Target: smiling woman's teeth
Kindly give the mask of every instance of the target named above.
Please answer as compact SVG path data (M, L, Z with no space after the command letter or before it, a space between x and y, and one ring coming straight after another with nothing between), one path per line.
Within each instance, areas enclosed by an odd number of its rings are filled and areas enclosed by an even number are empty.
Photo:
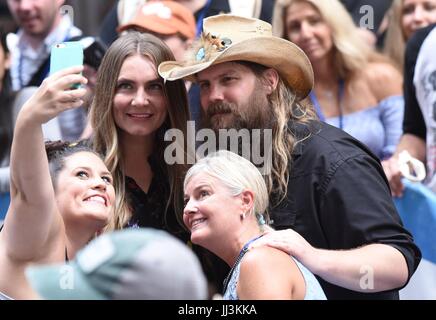
M151 116L151 114L129 114L130 117L137 118L150 118Z
M199 224L205 221L205 219L203 218L201 219L200 219L193 221L191 228L193 228Z
M88 201L97 202L105 205L105 201L102 197L98 196L93 196L89 198L84 201Z

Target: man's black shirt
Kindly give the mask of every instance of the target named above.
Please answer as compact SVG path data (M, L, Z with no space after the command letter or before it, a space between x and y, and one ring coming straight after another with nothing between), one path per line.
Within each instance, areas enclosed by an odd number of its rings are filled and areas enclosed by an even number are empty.
M274 228L279 229L291 228L300 234L314 247L332 250L343 250L357 248L367 244L379 243L395 247L403 254L407 262L410 277L418 266L421 256L420 250L413 242L411 234L403 227L391 197L389 186L379 161L367 147L341 130L324 123L312 122L308 125L298 124L291 124L290 129L299 140L306 138L296 146L293 153L287 197L278 207L270 210ZM359 293L333 285L319 278L328 299L398 299L398 290L376 293Z

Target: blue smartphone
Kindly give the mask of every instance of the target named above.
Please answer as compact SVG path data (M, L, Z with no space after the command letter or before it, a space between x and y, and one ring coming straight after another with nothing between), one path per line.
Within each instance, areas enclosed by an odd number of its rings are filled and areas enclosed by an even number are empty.
M84 54L83 53L83 47L81 43L77 41L72 41L70 42L64 42L59 44L53 45L51 50L50 65L50 75L56 72L69 67L75 66L79 66L83 65ZM80 84L75 84L72 88L76 89L80 87Z

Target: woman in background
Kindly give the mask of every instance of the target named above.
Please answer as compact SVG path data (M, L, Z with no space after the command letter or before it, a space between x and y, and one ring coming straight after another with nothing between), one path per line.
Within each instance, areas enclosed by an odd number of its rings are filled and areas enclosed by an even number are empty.
M394 0L391 8L389 12L389 23L386 35L385 44L383 52L389 56L395 63L400 72L403 72L405 49L406 43L415 32L417 30L436 22L436 0Z
M394 151L402 132L401 128L403 115L402 80L401 74L384 58L377 53L359 37L357 28L346 10L338 0L325 1L321 0L277 0L274 13L273 28L275 34L291 41L298 45L308 56L313 66L315 78L314 89L310 96L320 119L344 130L365 144L381 159L389 157Z

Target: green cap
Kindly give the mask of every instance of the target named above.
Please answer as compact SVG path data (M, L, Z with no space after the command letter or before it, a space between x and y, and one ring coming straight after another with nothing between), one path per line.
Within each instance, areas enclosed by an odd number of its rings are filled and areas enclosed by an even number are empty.
M76 259L68 264L35 267L31 267L26 270L26 275L32 286L41 297L45 299L62 300L143 299L165 300L194 299L207 299L207 283L198 259L190 249L180 241L167 233L159 230L138 228L119 231L102 235L91 242L83 249L77 253Z

